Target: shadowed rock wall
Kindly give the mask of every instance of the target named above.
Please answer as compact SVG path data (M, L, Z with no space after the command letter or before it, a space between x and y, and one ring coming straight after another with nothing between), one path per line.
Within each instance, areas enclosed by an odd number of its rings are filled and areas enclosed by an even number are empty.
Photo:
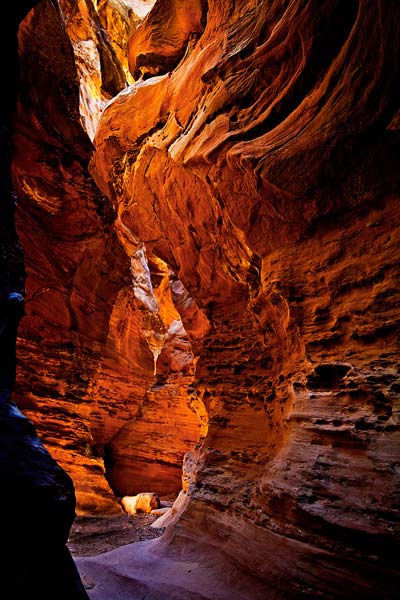
M88 598L66 544L69 530L75 515L75 497L72 481L47 452L41 443L31 422L21 414L10 398L15 380L16 342L18 323L23 313L24 297L24 269L21 249L15 232L14 211L17 197L11 181L12 118L15 108L19 81L17 39L18 24L36 3L27 1L15 3L9 7L3 16L1 28L0 44L2 55L7 57L9 67L7 85L3 91L0 106L0 350L0 477L2 488L0 504L2 541L1 574L1 583L3 595L17 598L38 597L49 600L55 596L65 600L84 600Z

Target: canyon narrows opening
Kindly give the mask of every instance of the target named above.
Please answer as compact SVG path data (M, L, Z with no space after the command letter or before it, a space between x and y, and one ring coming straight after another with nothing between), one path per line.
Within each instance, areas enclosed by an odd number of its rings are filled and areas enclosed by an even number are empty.
M116 48L126 46L129 33L140 23L139 15L123 7L100 3L96 11L88 3L61 2L57 8L44 2L28 15L20 26L21 86L28 94L21 93L15 123L13 176L20 199L16 213L18 233L24 249L26 272L26 313L20 325L18 344L18 369L14 397L19 406L35 424L47 448L71 476L75 484L78 515L119 513L119 498L150 489L162 496L177 496L182 487L182 463L184 455L198 442L207 421L193 387L196 356L183 322L195 328L199 345L202 325L197 306L167 264L156 256L149 256L139 239L115 227L116 210L95 184L89 170L91 143L98 119L107 102L129 83L122 78L127 57L127 50L120 61L103 28L103 21L110 27ZM116 19L129 18L123 29L115 31ZM53 43L51 63L43 40ZM121 247L121 237L129 246Z
M399 586L400 491L399 364L399 136L400 6L390 0L309 0L219 0L46 0L24 3L18 32L19 92L12 127L12 180L17 234L23 249L26 274L25 315L19 323L14 401L34 425L47 449L74 482L77 515L121 515L120 498L145 491L174 499L183 486L177 508L158 537L89 557L75 557L79 572L90 599L221 600L397 598ZM46 459L57 490L66 489L69 515L74 502L68 477ZM11 250L7 256L21 266L11 222L0 231ZM20 280L4 287L7 299L22 289ZM86 597L77 580L68 600ZM63 519L63 532L70 530L70 516ZM51 538L42 548L51 556Z

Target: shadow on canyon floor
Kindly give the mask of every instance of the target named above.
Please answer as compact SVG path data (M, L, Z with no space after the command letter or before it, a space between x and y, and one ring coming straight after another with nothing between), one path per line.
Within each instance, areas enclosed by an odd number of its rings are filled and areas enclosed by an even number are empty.
M73 556L94 556L134 542L149 540L160 536L163 532L165 528L152 528L151 524L159 517L155 515L144 514L130 515L124 513L120 515L102 516L81 516L76 518L71 528L68 542L68 546Z

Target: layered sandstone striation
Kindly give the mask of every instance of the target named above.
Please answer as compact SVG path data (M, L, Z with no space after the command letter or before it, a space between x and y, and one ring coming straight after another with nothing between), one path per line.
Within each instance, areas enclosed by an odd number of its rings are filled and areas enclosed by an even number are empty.
M181 298L181 313L196 324L196 307L165 264L156 258L148 262L143 244L129 237L129 250L123 250L114 224L115 210L88 173L88 162L91 152L89 112L94 126L97 112L89 104L99 98L100 108L107 94L116 93L121 87L121 69L91 1L78 5L66 0L56 7L53 2L42 2L24 21L19 30L21 89L15 120L13 178L18 197L17 226L24 253L26 273L26 313L19 328L17 381L14 397L19 406L35 424L47 448L72 477L76 488L78 513L121 511L115 497L136 493L149 488L159 493L177 493L181 486L181 468L183 456L199 439L201 424L193 389L194 355L177 306Z
M0 477L2 488L0 505L2 541L1 572L2 591L8 596L23 598L32 596L50 600L56 595L61 599L87 600L88 598L66 544L69 530L75 515L75 498L73 485L71 480L44 448L36 433L34 426L17 408L10 398L15 380L16 339L18 324L23 313L24 299L24 272L21 248L15 232L14 213L16 198L11 179L12 117L15 107L18 88L18 67L17 34L19 23L37 2L27 0L12 4L3 16L1 30L0 43L2 54L8 58L10 69L7 86L3 91L0 112L0 205L1 211L0 240Z
M159 1L129 42L129 63L137 83L115 98L104 110L94 141L91 172L100 188L112 201L118 213L117 226L145 244L148 254L162 258L185 288L210 326L192 330L192 343L200 342L193 382L206 422L199 445L186 458L185 482L191 499L174 532L169 551L190 553L200 539L256 576L261 586L245 597L264 598L268 590L275 597L394 598L398 590L399 512L399 377L398 250L399 246L397 84L399 74L400 8L390 1L318 2L215 2L201 3L201 17L195 19L198 3L180 3L180 19L171 20L177 3ZM227 590L235 577L227 576Z
M103 27L112 43L114 50L123 69L126 81L133 84L133 78L129 70L128 61L128 40L132 33L138 26L151 9L155 3L155 0L97 0L97 11Z
M155 3L154 8L146 18L144 27L138 28L137 32L130 36L128 42L128 60L129 70L135 78L141 77L146 78L163 74L172 70L197 39L203 31L207 9L207 2L203 0L162 0Z
M400 494L398 250L399 246L398 170L400 6L390 0L260 1L256 0L158 1L147 15L150 2L122 1L44 1L23 21L19 35L22 86L14 126L13 182L18 195L17 223L26 263L26 313L19 330L16 402L37 426L46 446L75 481L79 512L119 511L115 497L151 490L161 494L179 491L182 464L185 455L179 520L177 514L162 541L80 564L83 571L100 582L91 595L99 600L113 597L198 598L394 598L398 595ZM8 263L1 292L22 287L21 257L13 230L1 224L13 251L1 251L2 264ZM12 204L10 181L4 176L7 198Z

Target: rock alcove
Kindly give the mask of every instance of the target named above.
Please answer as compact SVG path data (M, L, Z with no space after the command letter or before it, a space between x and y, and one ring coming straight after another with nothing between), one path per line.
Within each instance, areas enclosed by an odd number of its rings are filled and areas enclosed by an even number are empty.
M94 582L89 595L94 599L121 597L240 599L291 598L396 598L399 582L399 355L398 266L399 249L398 170L400 6L390 0L248 1L43 0L24 16L18 31L19 91L12 127L12 186L17 200L16 229L24 252L26 308L18 329L17 376L12 398L36 427L47 449L74 481L78 514L102 514L120 509L115 497L150 489L163 494L178 492L182 481L188 496L180 517L157 542L77 563L82 577ZM17 248L11 220L3 235L9 248ZM22 273L13 287L21 288Z

